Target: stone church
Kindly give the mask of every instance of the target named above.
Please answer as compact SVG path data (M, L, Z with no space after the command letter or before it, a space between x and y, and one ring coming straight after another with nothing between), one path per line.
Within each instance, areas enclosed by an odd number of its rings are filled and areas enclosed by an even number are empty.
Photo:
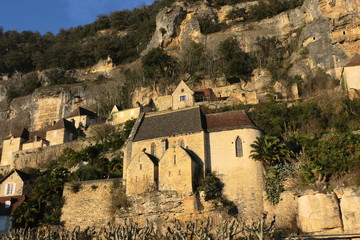
M228 199L234 202L243 213L254 213L262 211L263 177L262 164L250 158L251 144L262 134L243 110L211 114L204 114L200 107L187 107L163 112L147 113L141 113L137 119L125 147L124 156L124 168L123 177L126 183L126 192L129 196L155 190L164 191L175 191L185 196L192 195L201 180L207 172L215 172L225 185L224 192ZM184 100L179 97L179 101Z

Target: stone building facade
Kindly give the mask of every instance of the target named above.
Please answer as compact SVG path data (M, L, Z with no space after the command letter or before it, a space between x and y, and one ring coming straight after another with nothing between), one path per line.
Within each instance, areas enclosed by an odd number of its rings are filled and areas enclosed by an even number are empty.
M74 140L76 136L76 129L73 123L65 119L61 119L53 126L46 131L46 138L50 143L50 145L55 145L62 144L68 142L70 142Z
M360 97L360 55L356 54L349 62L348 64L344 66L343 73L343 75L345 87L348 92L351 99L357 98Z
M23 172L15 169L10 172L4 177L0 181L0 233L8 232L12 226L12 218L11 216L14 210L23 203L25 199L25 195L29 189L29 185L32 179L32 176Z
M148 154L143 151L139 151L133 158L135 160L130 162L126 170L128 178L127 179L129 187L126 189L126 193L130 195L135 194L146 192L157 188L158 182L158 160L154 157Z
M123 124L124 123L129 120L134 119L136 119L139 115L141 111L141 107L132 108L123 110L121 109L116 105L115 105L112 110L108 119L108 122L113 125Z
M236 111L205 115L198 106L161 113L148 113L140 115L135 124L125 148L124 165L124 176L128 195L134 195L147 192L148 188L142 186L154 185L154 179L158 179L156 190L165 191L175 191L185 196L193 194L201 179L208 172L215 172L225 185L224 194L244 211L249 214L255 214L262 211L263 175L262 164L250 158L251 145L261 133L248 117L244 111ZM149 160L150 156L158 161L158 176L146 177L153 173L154 161ZM144 171L142 167L145 166L145 159L147 164L153 164L149 169ZM139 172L145 173L142 177L138 176ZM135 175L138 182L133 181Z
M3 167L1 171L8 171L15 168L14 160L18 152L23 150L40 149L45 147L67 143L75 140L81 130L93 124L97 123L99 119L96 114L86 109L80 107L76 109L65 118L59 120L49 127L34 131L29 132L26 128L24 128L18 132L16 132L3 141L3 147L1 157L0 166Z
M8 138L3 141L3 148L1 158L1 166L10 166L12 169L14 165L13 160L13 153L22 149L22 145L28 138L29 134L28 130L24 128L20 131L14 134Z
M97 114L91 111L81 107L78 107L66 117L66 121L67 120L74 123L75 128L77 128L81 127L85 128L95 123L98 118Z
M172 109L174 110L183 108L188 107L194 106L194 92L186 85L184 81L181 81L172 94Z

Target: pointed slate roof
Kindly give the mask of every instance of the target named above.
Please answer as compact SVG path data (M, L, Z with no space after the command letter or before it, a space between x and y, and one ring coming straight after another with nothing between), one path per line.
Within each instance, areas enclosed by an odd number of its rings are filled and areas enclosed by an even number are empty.
M35 178L33 176L22 171L15 169L14 169L11 171L1 179L0 178L0 183L1 183L8 178L8 177L14 173L17 173L19 176L24 182L33 179L31 178Z
M64 119L61 119L57 122L51 127L47 130L49 131L61 129L66 129L73 132L76 132L76 129L73 123L63 118Z
M14 138L18 138L20 137L24 139L28 139L29 137L29 131L25 128L21 129L21 130L16 132L12 135Z
M256 125L253 123L244 110L237 110L239 111L221 112L222 113L208 114L206 115L207 127L208 132L213 132L225 130L239 129L246 128L250 128L257 129Z
M175 135L193 133L203 131L206 129L205 124L205 118L201 111L199 107L188 108L165 113L149 114L145 114L143 119L139 126L136 134L133 140L134 142L148 139L152 139L156 138L173 136Z
M359 54L355 54L351 59L347 65L345 65L345 67L360 66L360 56Z
M114 107L113 107L111 112L113 113L114 112L118 112L122 110L122 108L118 105L114 105Z
M79 107L77 108L69 114L66 118L69 118L79 116L88 116L93 118L97 118L98 117L97 114L91 111L81 107Z

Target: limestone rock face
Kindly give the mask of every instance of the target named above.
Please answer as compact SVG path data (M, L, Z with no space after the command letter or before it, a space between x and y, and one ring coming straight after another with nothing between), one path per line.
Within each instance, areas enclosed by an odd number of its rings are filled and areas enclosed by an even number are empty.
M64 117L68 114L77 106L82 106L91 98L88 91L86 86L79 86L77 87L67 87L51 89L46 89L36 90L31 96L31 104L29 109L31 112L31 125L33 129L40 129L47 126L56 121Z
M300 229L304 232L309 233L326 232L331 233L342 232L342 223L340 215L340 211L336 197L332 194L324 194L318 193L313 195L308 195L302 196L298 198L298 222Z
M169 51L175 50L178 52L183 49L192 41L205 44L206 37L200 33L200 29L197 17L206 15L215 16L213 9L201 3L192 7L190 7L186 4L182 2L176 2L173 6L166 8L159 12L156 18L156 30L148 47L143 51L142 55L145 55L149 51L154 48L160 47L165 48Z
M288 191L281 193L281 200L278 204L274 205L273 205L267 201L264 201L264 210L269 213L269 216L276 216L276 222L275 224L276 228L283 229L296 229L297 227L297 222L296 217L297 219L298 204L297 197L292 193Z
M342 218L344 227L344 231L349 233L358 232L360 231L360 193L351 189L345 189L343 194L341 198L340 205L342 214Z
M22 97L14 98L8 106L7 100L4 101L5 107L0 110L0 138L1 140L8 136L12 131L12 133L24 127L29 128L29 130L37 130L50 125L61 118L63 118L78 106L88 106L93 103L93 98L89 89L85 86L73 86L71 87L60 87L37 89L33 94ZM0 140L0 145L3 143Z
M360 48L359 8L360 4L359 0L305 0L303 6L282 13L273 17L256 22L234 24L234 25L222 31L207 35L201 34L198 20L200 17L207 16L213 17L214 21L227 22L226 14L235 7L229 6L224 6L219 9L212 8L205 3L201 3L190 6L181 2L177 2L172 6L160 11L156 19L156 30L148 47L142 54L146 54L152 48L161 47L174 55L181 55L190 41L201 43L214 52L220 42L230 37L236 37L245 51L249 52L257 49L256 43L258 38L267 38L276 37L280 39L284 45L297 42L298 48L308 52L305 57L295 53L290 57L291 71L297 74L304 75L316 67L320 67L335 77L340 79L342 68L355 53L359 52ZM257 2L239 3L236 8L247 8Z

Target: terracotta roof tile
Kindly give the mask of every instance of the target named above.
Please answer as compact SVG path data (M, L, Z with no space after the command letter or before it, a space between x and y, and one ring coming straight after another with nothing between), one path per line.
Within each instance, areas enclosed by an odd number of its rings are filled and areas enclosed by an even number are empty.
M214 114L207 114L206 116L207 126L207 130L210 132L225 130L237 129L246 128L253 128L258 129L245 112L244 110L237 110L239 111L234 111L218 113Z
M351 59L347 65L345 65L345 67L360 66L360 56L359 54L355 54Z
M17 195L15 196L10 196L0 197L0 216L8 216L19 206L23 203L25 199L25 195ZM11 201L11 205L10 208L6 208L5 205L6 201L10 201L9 200Z

